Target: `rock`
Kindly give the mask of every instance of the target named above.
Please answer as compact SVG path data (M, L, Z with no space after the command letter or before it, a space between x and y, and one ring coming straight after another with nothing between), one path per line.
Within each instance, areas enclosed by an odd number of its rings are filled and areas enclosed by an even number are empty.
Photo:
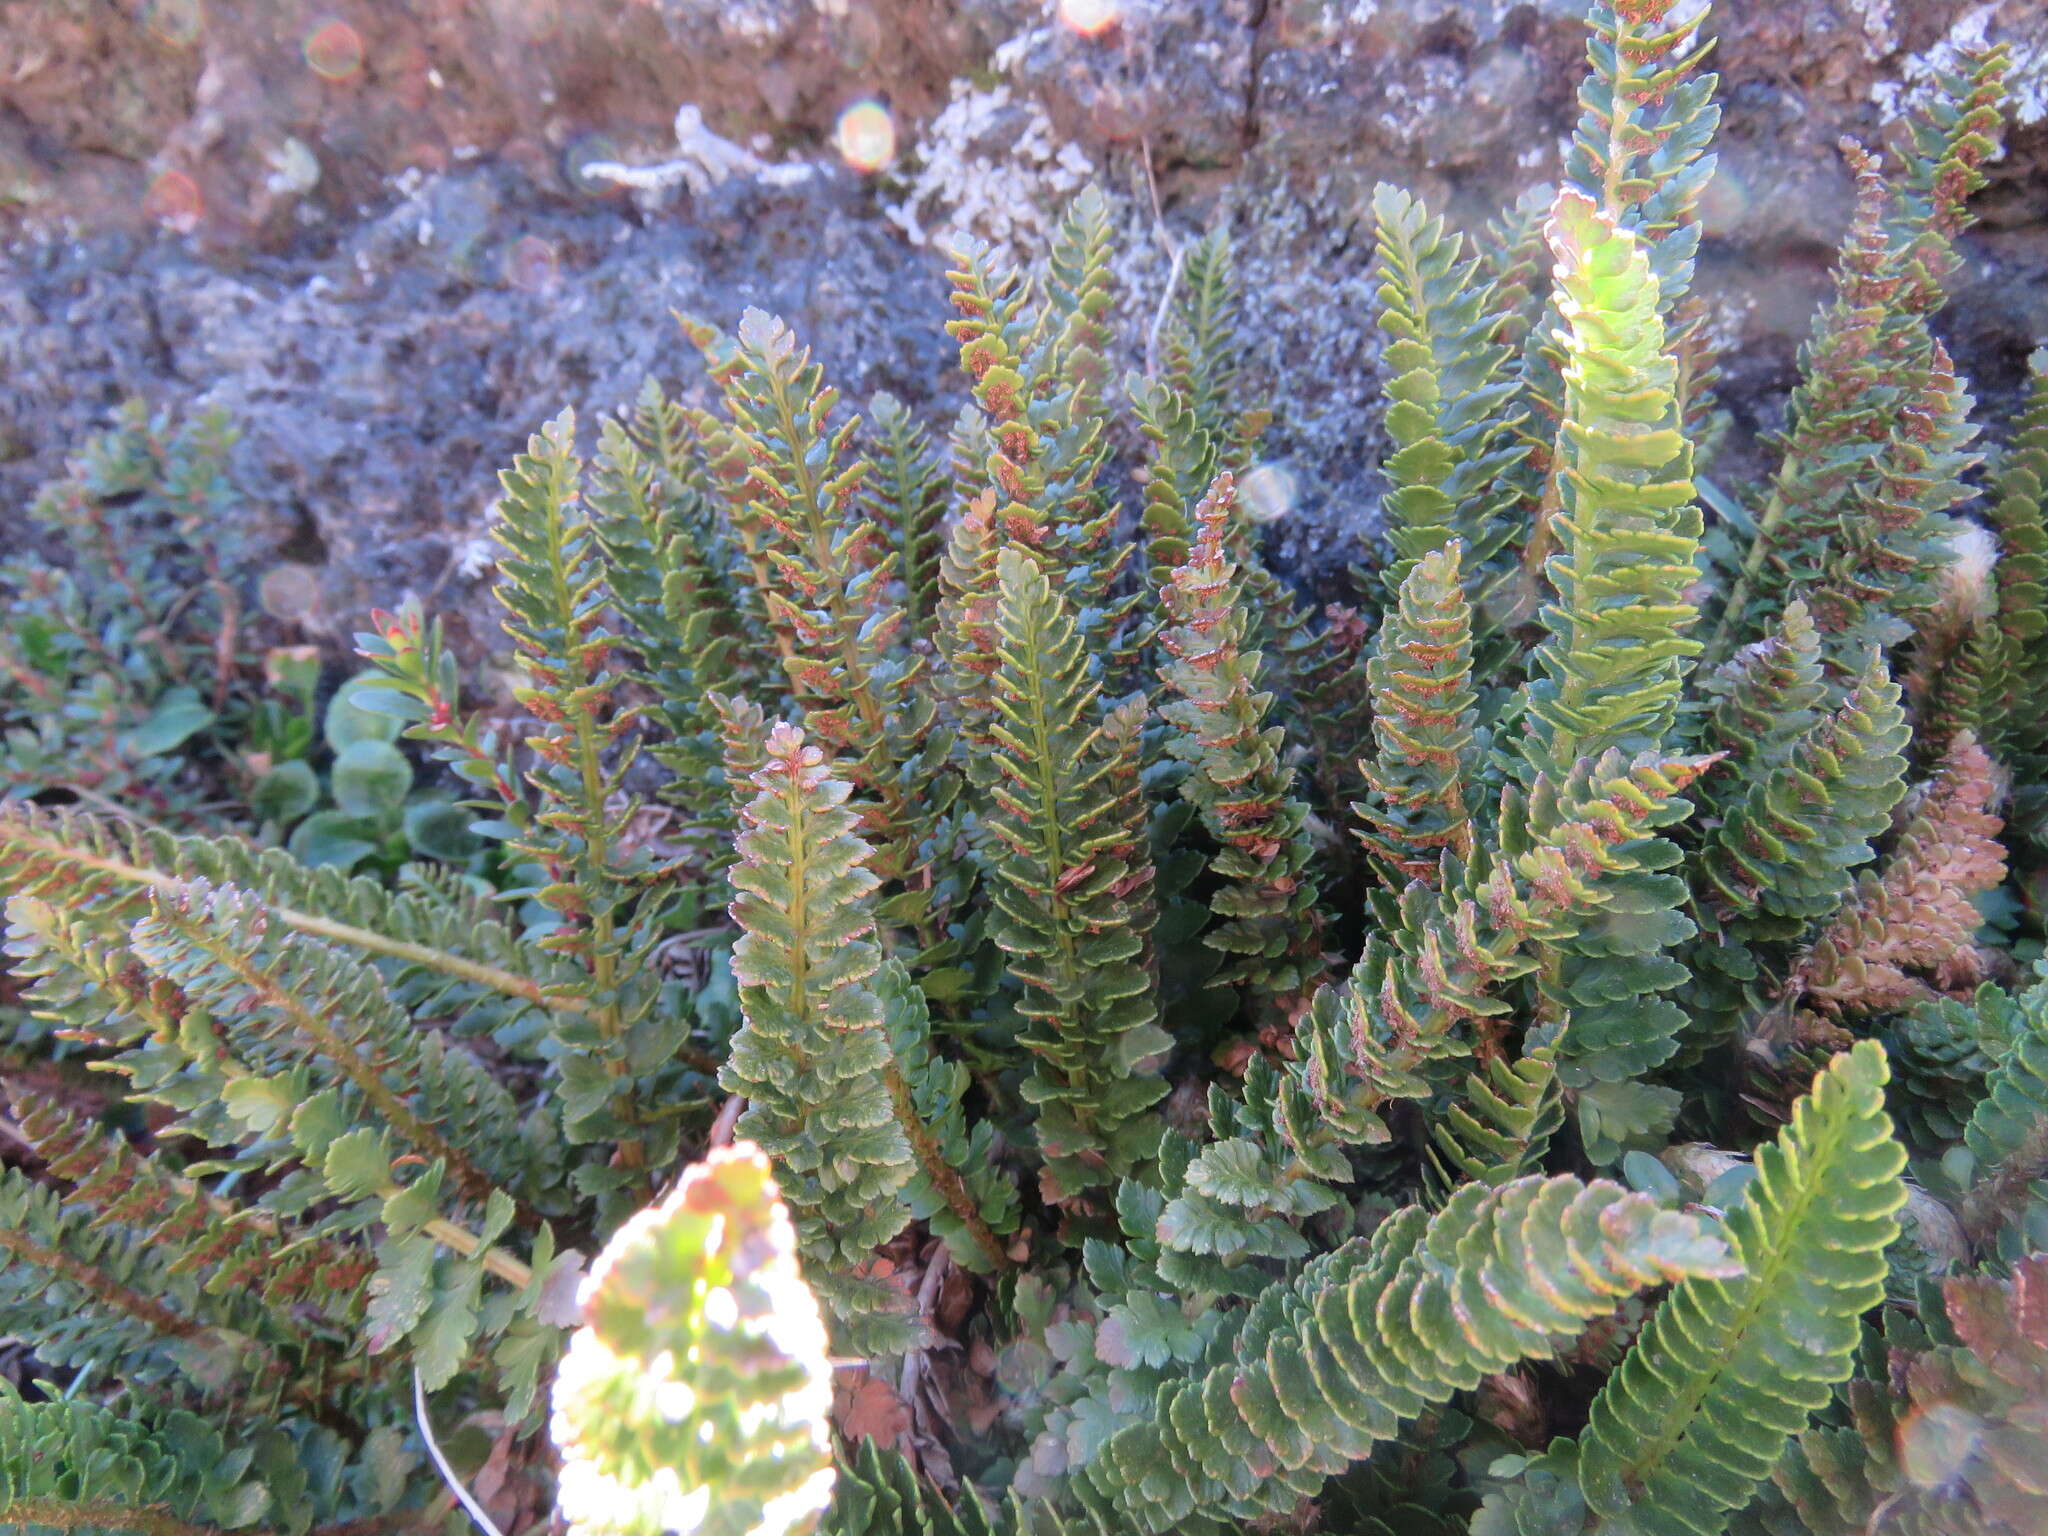
M408 587L467 608L477 587L465 571L503 459L564 403L587 413L627 398L648 368L687 386L700 375L666 316L679 303L729 323L749 301L783 311L854 401L882 383L944 420L960 393L945 340L938 246L967 230L1021 259L1041 250L1058 205L1085 179L1105 185L1121 224L1123 366L1142 366L1172 247L1219 220L1234 229L1251 310L1249 381L1284 409L1259 484L1274 554L1334 596L1375 514L1378 405L1368 202L1380 179L1410 186L1469 228L1560 167L1585 47L1578 0L582 0L453 7L426 0L169 0L124 7L0 0L0 216L14 236L0 272L0 506L16 505L123 396L225 408L242 420L246 491L292 559L321 567L321 611L336 631ZM1960 47L1991 38L2014 45L2016 123L1944 328L1995 419L2048 323L2048 11L2029 0L1788 0L1718 6L1722 172L1707 194L1699 284L1729 345L1730 471L1756 467L1755 433L1777 422L1849 203L1838 137L1876 142ZM688 106L741 174L628 194L581 173L596 160L643 166L674 157L677 108ZM887 106L899 141L894 165L866 182L838 169L834 125L862 97Z

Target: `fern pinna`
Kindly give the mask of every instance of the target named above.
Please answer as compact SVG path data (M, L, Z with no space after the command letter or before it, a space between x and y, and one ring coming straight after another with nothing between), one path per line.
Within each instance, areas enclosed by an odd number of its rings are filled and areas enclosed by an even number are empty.
M201 827L158 791L184 769L82 759L102 780L47 772L65 728L25 684L10 695L0 880L8 904L0 1329L36 1353L0 1401L0 1522L159 1536L447 1531L473 1506L513 1536L558 1515L574 1532L1179 1533L2036 1531L2048 1238L2048 992L2041 961L2048 394L2038 360L2017 421L1978 448L1967 385L1933 323L1998 134L2003 54L1966 59L1883 146L1847 152L1857 205L1766 476L1721 479L1712 353L1693 274L1716 112L1703 4L1602 0L1563 181L1468 235L1398 188L1371 198L1386 400L1382 512L1348 601L1313 610L1274 569L1239 497L1268 421L1241 365L1256 315L1219 229L1185 244L1171 294L1121 295L1117 201L1086 192L1031 273L970 242L933 279L961 357L960 406L876 394L857 419L788 326L760 312L686 323L705 376L642 393L586 445L565 414L503 476L497 582L514 664L494 694L418 604L375 615L341 706L383 720L462 794L483 851L359 874L293 857L261 823ZM41 568L23 579L46 601L1 654L12 681L93 611ZM61 497L86 534L76 581L104 563L87 476Z

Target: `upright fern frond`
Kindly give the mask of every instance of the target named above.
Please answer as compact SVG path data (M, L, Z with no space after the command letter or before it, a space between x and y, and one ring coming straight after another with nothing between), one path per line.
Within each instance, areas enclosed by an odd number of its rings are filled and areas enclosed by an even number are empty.
M1240 984L1280 1007L1310 989L1324 970L1306 808L1292 793L1293 776L1280 759L1285 727L1268 723L1273 695L1257 691L1264 659L1245 643L1248 607L1241 570L1224 552L1236 487L1228 472L1219 475L1196 510L1197 539L1160 594L1166 622L1158 643L1168 658L1159 675L1175 698L1160 711L1175 731L1168 749L1190 766L1179 793L1197 807L1220 849L1209 868L1223 882L1209 902L1220 923L1205 935L1205 943L1232 957L1216 974L1215 984Z
M630 417L602 421L589 494L592 530L604 554L605 582L639 664L639 678L652 690L667 735L647 749L672 775L670 795L705 845L701 856L715 862L719 854L705 833L730 835L716 796L703 793L717 758L716 726L708 701L709 694L735 685L740 618L715 557L711 491L697 461L688 420L649 378Z
M1144 1421L1116 1431L1082 1470L1074 1486L1085 1508L1137 1536L1178 1529L1201 1516L1250 1520L1289 1509L1424 1409L1521 1360L1551 1356L1624 1297L1651 1285L1735 1276L1740 1271L1704 1223L1607 1184L1563 1177L1466 1186L1434 1217L1410 1206L1365 1238L1312 1261L1295 1281L1271 1286L1224 1341L1211 1368L1160 1389Z
M826 754L788 723L776 723L765 738L763 766L753 775L754 797L743 811L731 915L743 931L731 958L745 1022L720 1073L721 1086L748 1099L738 1129L773 1155L817 1286L843 1325L886 1349L891 1336L887 1287L854 1274L908 1219L896 1196L915 1171L910 1147L895 1114L887 1081L890 1056L883 1005L871 984L882 957L874 941L873 894L880 882L866 865L872 850L858 837L850 783L834 777Z
M1243 474L1271 413L1242 406L1237 387L1243 359L1243 301L1235 277L1234 253L1226 230L1218 226L1186 249L1181 265L1181 279L1165 340L1164 377L1193 410L1196 426L1217 446L1218 467Z
M1857 178L1856 214L1837 261L1834 299L1800 353L1801 380L1790 401L1783 462L1716 634L1716 650L1762 613L1774 612L1794 587L1806 591L1837 676L1858 667L1869 644L1903 639L1906 619L1927 600L1927 584L1939 562L1943 514L1964 496L1957 478L1975 461L1963 451L1974 433L1963 418L1969 399L1927 322L1956 266L1953 237L1967 222L1962 201L1981 181L1980 162L1995 149L2005 56L1996 50L1982 57L1970 79L1950 77L1913 126L1905 176L1895 188L1877 157L1846 141L1843 147Z
M1496 1187L1537 1171L1551 1141L1564 1122L1564 1096L1557 1076L1554 1049L1537 1046L1512 1064L1496 1056L1466 1078L1463 1094L1431 1128L1432 1147L1430 1168L1435 1189L1445 1193L1470 1180Z
M1215 478L1218 460L1216 440L1202 428L1191 401L1172 385L1132 372L1124 383L1152 452L1147 467L1140 524L1144 532L1146 559L1152 586L1158 590L1184 559L1194 535L1193 509Z
M938 575L948 491L946 473L933 453L928 433L894 396L882 391L871 398L867 417L873 457L873 468L861 487L866 515L889 531L904 589L904 631L909 640L929 636L939 601Z
M1942 991L1970 990L1982 979L1982 963L1974 941L1982 920L1972 898L2001 884L2006 870L2004 850L1996 840L2003 824L1991 808L2003 792L2001 777L1972 735L1959 735L1933 781L1924 788L1883 871L1867 874L1794 972L1793 987L1828 1011L1860 1013L1903 1007L1932 995L1923 973Z
M1067 412L1076 421L1101 416L1111 373L1110 357L1115 349L1113 315L1115 296L1110 267L1113 251L1110 203L1097 186L1084 187L1067 207L1053 237L1047 265L1046 297L1055 338L1057 377L1072 396Z
M653 1006L653 988L634 976L629 910L636 896L617 846L635 807L621 792L637 749L639 710L613 698L622 674L609 658L618 639L603 627L610 598L589 510L582 498L582 466L574 451L574 416L566 411L537 435L501 478L504 492L495 534L502 548L496 588L525 679L513 696L542 726L526 743L535 759L524 775L539 800L529 823L510 822L509 851L543 866L548 879L533 895L561 920L542 945L579 961L588 969L591 1010L563 1033L561 1042L579 1059L562 1067L573 1088L569 1133L578 1140L615 1139L628 1174L648 1161L639 1129L643 1116L627 1041L634 1022Z
M925 860L923 846L946 807L950 775L932 774L928 784L913 783L908 766L920 759L936 725L932 701L918 684L924 660L904 647L907 614L903 598L892 589L901 565L885 524L856 514L867 465L849 454L857 422L829 424L838 396L786 326L756 309L746 311L729 350L716 348L717 373L737 444L747 463L736 514L753 531L771 578L765 596L769 621L782 645L791 696L803 711L807 730L845 759L845 770L863 793L864 835L877 852L877 875L907 885ZM922 945L937 939L937 919L927 911L915 925Z
M1566 182L1596 204L1617 226L1637 234L1645 249L1663 313L1670 314L1689 289L1699 234L1696 207L1718 160L1709 150L1721 113L1712 100L1719 76L1695 71L1713 45L1701 35L1708 6L1693 0L1596 0L1589 13L1589 72L1579 91L1580 114L1565 168Z
M1152 989L1140 959L1152 921L1150 902L1131 898L1150 851L1135 845L1113 781L1119 759L1104 742L1098 686L1091 681L1074 618L1035 561L1016 548L999 554L992 780L986 817L995 908L989 928L1023 990L1018 1006L1028 1024L1020 1039L1036 1058L1023 1093L1038 1109L1038 1137L1056 1188L1067 1195L1129 1173L1154 1154L1160 1127L1147 1112L1167 1091L1157 1066L1170 1041L1156 1023Z
M1776 1142L1757 1150L1757 1176L1724 1224L1734 1263L1728 1271L1682 1279L1593 1403L1585 1436L1553 1444L1516 1489L1520 1529L1528 1533L1614 1530L1716 1536L1770 1474L1787 1444L1853 1369L1862 1315L1884 1299L1885 1250L1898 1234L1905 1158L1882 1107L1887 1068L1881 1048L1865 1041L1823 1071ZM1529 1493L1553 1477L1580 1495L1540 1509Z
M1398 610L1390 617L1365 667L1371 689L1374 757L1360 764L1370 796L1353 807L1361 823L1359 838L1402 879L1435 880L1444 850L1469 861L1475 845L1468 801L1476 798L1479 749L1474 733L1477 714L1472 678L1472 613L1460 584L1462 545L1455 541L1417 560L1402 583Z
M1905 748L1910 736L1900 704L1900 691L1886 673L1881 655L1873 650L1868 667L1840 708L1795 737L1777 767L1757 772L1778 750L1767 749L1743 764L1749 790L1708 836L1698 868L1716 903L1728 915L1747 917L1760 911L1801 921L1831 915L1848 889L1854 870L1875 856L1870 841L1889 828L1891 812L1904 795ZM1731 723L1740 718L1740 708L1730 696Z
M1500 321L1477 257L1465 258L1463 237L1450 232L1415 197L1383 183L1374 192L1375 239L1380 267L1380 326L1389 338L1382 363L1388 405L1383 422L1394 449L1381 465L1390 483L1384 505L1394 556L1382 572L1390 607L1417 560L1457 539L1463 546L1466 589L1483 613L1486 584L1514 528L1506 514L1516 495L1505 475L1528 451L1512 441L1514 382L1507 372L1508 350L1494 339Z
M1047 564L1062 594L1071 602L1084 631L1092 637L1114 627L1109 597L1132 553L1129 545L1113 538L1113 512L1094 484L1103 457L1101 416L1077 414L1077 387L1059 378L1058 337L1047 337L1047 315L1030 304L1028 287L1012 272L998 270L987 246L969 241L958 250L947 275L956 316L946 329L960 344L961 363L988 423L991 448L985 466L998 496L994 523L1004 536Z
M1975 1162L1974 1176L1961 1210L1966 1229L1980 1245L1997 1252L2000 1230L2010 1228L2022 1247L2039 1247L2028 1227L2038 1228L2042 1216L2048 1213L2048 1170L2048 983L2037 983L2021 995L2012 1011L2013 1036L2002 1057L1984 1080L1982 1092L1965 1126L1962 1140Z
M2048 696L2048 348L2030 356L2028 393L2011 442L1997 464L1985 510L2000 545L1995 570L1997 609L1994 625L1998 639L1985 700L1985 744L2002 756L2015 752L2040 753L2048 743L2048 713L2033 707L2034 701Z
M1583 196L1568 190L1558 198L1549 230L1569 333L1562 451L1562 551L1547 566L1557 598L1540 613L1547 635L1533 654L1526 756L1531 765L1563 777L1577 758L1657 749L1671 730L1687 663L1701 646L1685 634L1697 617L1687 593L1696 578L1702 519L1692 499L1690 451L1681 431L1655 278L1635 237L1617 227Z

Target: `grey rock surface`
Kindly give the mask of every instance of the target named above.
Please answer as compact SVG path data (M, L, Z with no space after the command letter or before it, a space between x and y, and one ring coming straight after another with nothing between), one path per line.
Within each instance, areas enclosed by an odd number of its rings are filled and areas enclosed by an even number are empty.
M781 312L818 351L852 404L884 386L945 419L960 398L944 337L940 245L963 229L1027 258L1074 186L1100 180L1123 216L1126 364L1140 367L1172 244L1221 219L1236 231L1251 306L1253 374L1283 410L1265 486L1274 549L1310 580L1341 569L1374 514L1376 351L1367 206L1376 181L1407 184L1470 228L1559 168L1584 49L1576 0L560 0L448 7L423 0L0 3L0 492L0 523L122 397L227 409L244 429L238 464L251 516L267 519L280 556L318 569L316 627L343 636L370 603L426 593L483 641L481 539L497 469L538 423L567 404L587 416L627 400L647 370L689 390L702 376L668 314L681 307L729 325L749 302ZM1718 8L1725 122L1700 274L1728 348L1733 471L1777 416L1849 202L1837 139L1879 141L1936 67L1969 41L2005 39L2015 47L2015 120L1947 326L1961 360L1995 408L2048 326L2048 8L2027 0L1788 0ZM834 136L840 112L861 98L886 105L898 139L895 160L875 177L845 169ZM687 161L668 190L620 191L584 172L595 161ZM696 106L712 149L674 144L673 117ZM741 171L713 186L704 153Z

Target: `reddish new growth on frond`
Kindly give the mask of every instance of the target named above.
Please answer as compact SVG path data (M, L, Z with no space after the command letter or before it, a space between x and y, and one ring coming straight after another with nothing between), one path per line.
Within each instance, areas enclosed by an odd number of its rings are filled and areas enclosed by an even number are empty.
M1973 941L1983 920L1972 899L2002 883L2006 872L2005 852L1998 839L2004 823L1991 809L2003 792L2002 776L1970 732L1957 735L1937 775L1922 791L1883 873L1867 875L1794 973L1789 986L1829 1013L1859 1014L1902 1008L1941 992L1965 992L1983 980L1983 960Z
M1160 594L1168 625L1158 639L1170 660L1158 674L1176 697L1160 711L1177 732L1169 749L1191 766L1180 793L1199 809L1212 836L1223 846L1211 868L1227 882L1210 903L1222 923L1206 937L1210 945L1238 957L1218 972L1219 983L1240 982L1277 999L1304 993L1323 973L1306 807L1292 795L1293 777L1280 758L1284 727L1268 724L1274 696L1257 690L1264 658L1244 643L1247 621L1243 570L1227 554L1236 494L1234 478L1220 473L1196 509L1196 539Z

